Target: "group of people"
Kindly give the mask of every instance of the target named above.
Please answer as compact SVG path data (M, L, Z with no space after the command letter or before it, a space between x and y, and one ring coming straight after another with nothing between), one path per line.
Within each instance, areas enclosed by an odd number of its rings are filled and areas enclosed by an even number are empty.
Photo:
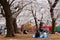
M38 31L35 33L36 34L31 37L36 38L48 38L48 36L46 32L44 30L43 34L39 34L41 33Z
M39 25L39 31L36 31L35 35L32 36L33 38L48 38L48 35L47 34L50 31L46 29L45 31L44 28L42 26L43 26L43 22L41 20ZM41 31L39 32L39 31Z
M40 22L40 24L39 25L40 27L39 27L39 31L37 31L35 32L35 35L32 36L33 38L48 38L47 32L48 33L48 30L47 29L45 31L42 26L43 26L43 22ZM28 31L26 30L23 31L23 34L28 34ZM41 31L39 32L39 31ZM42 32L40 33L40 32Z

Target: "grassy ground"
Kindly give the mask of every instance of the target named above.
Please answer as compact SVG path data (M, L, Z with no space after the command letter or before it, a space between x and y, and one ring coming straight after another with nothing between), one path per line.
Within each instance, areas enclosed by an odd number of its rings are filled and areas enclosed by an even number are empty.
M5 36L0 36L0 40L60 40L60 34L52 34L48 35L51 37L49 38L44 39L42 38L31 38L33 37L31 36L35 34L16 34L16 37L12 38L5 38Z

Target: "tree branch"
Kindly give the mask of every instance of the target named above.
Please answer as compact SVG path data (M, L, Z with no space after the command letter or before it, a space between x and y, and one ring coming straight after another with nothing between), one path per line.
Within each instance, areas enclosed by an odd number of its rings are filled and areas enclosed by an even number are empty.
M23 9L21 10L19 10L19 11L16 16L16 17L21 13Z
M57 4L59 0L55 0L54 4L52 6L54 9Z
M11 7L11 4L16 0L12 0L12 2L10 4Z
M8 4L10 1L11 0L8 0Z
M52 4L50 1L51 0L48 0L48 2L51 8Z
M5 16L4 12L3 14L3 9L1 7L1 13L0 14L4 15L3 16L4 18Z
M17 11L13 12L12 16L13 15L14 15L15 13L20 14L16 12L18 12L24 9L19 8Z
M33 14L33 10L31 10L33 17L35 17L34 12Z
M30 11L32 10L29 9L24 9Z
M35 17L36 15L36 9L35 11Z
M18 5L15 9L19 8L17 11L12 14L12 15L16 13L17 13L16 16L16 17L20 14L24 7L30 4L31 3L33 3L31 2L27 4L26 4L21 8L20 9Z
M60 14L58 14L56 18L56 21L60 16Z
M41 20L42 22L43 16L43 12L42 15Z
M32 3L33 2L30 2L26 4L22 7L22 9L26 6Z

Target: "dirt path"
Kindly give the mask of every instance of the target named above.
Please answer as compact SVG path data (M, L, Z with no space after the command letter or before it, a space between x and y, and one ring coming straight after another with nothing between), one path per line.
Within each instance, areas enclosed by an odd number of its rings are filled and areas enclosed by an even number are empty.
M60 34L54 34L48 35L52 38L41 39L43 38L32 38L32 35L34 34L26 34L28 35L22 34L16 34L16 37L12 38L5 38L4 36L0 36L0 40L60 40Z

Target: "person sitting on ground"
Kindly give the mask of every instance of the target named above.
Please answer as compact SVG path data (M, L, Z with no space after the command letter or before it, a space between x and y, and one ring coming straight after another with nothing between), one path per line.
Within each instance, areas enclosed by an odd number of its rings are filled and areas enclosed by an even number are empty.
M48 36L46 32L44 30L44 33L39 37L42 38L48 38Z
M39 38L40 36L40 32L38 30L35 34L35 38Z
M23 34L27 34L28 33L26 29L25 31L24 29Z
M36 31L35 35L32 36L32 38L40 38L40 32L38 31Z

